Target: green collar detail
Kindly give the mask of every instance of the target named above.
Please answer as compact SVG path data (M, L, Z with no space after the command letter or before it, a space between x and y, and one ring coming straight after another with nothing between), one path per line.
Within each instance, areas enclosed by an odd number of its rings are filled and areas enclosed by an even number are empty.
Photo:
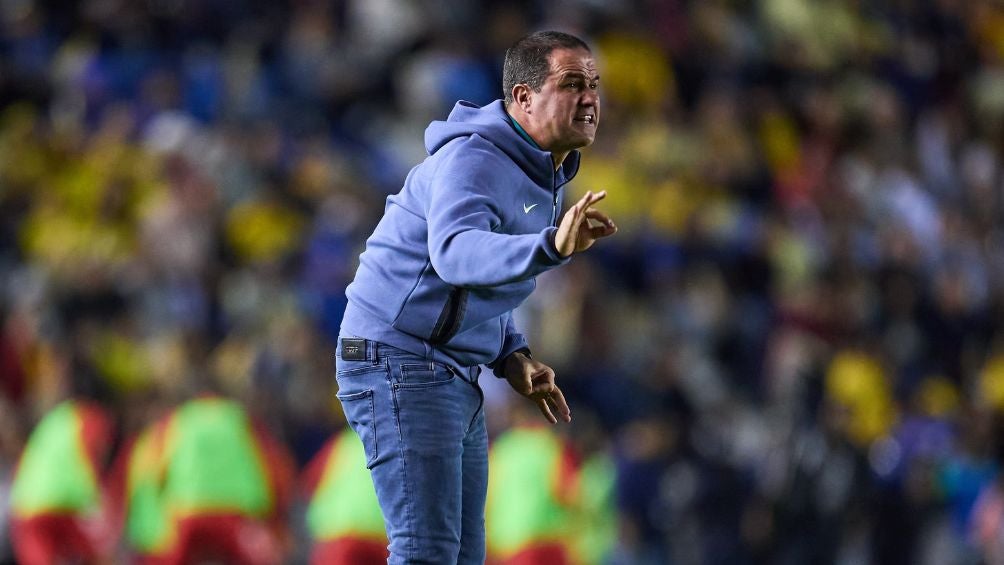
M529 142L533 147L539 150L543 150L541 148L523 128L512 116L507 114L510 122L519 135Z

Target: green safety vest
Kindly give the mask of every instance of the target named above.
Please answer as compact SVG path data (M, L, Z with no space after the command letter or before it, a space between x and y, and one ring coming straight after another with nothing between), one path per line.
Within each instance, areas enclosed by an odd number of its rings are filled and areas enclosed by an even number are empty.
M386 540L384 520L369 471L366 467L367 458L361 441L351 429L345 429L337 437L326 462L320 481L307 509L307 525L313 540L324 541L347 537L380 541Z
M499 557L507 557L535 543L562 543L568 539L571 531L571 514L555 497L554 486L562 461L562 444L556 436L545 428L513 428L498 437L491 449L491 477L486 515L486 528L489 546Z
M168 425L165 447L167 458L163 489L163 495L170 511L176 515L202 514L208 512L239 513L248 516L263 517L272 509L273 501L265 466L244 410L235 402L220 398L202 398L187 402L177 410Z
M614 504L614 494L616 471L614 463L606 453L598 453L587 460L579 471L577 505L578 511L575 524L574 550L579 562L588 565L596 565L606 562L617 542L618 532L617 517Z
M137 438L127 464L126 490L127 502L125 533L126 540L131 548L145 554L154 554L167 550L171 545L174 533L171 521L161 495L161 445L157 444L157 426L151 426Z
M15 515L24 518L53 511L83 513L97 510L99 503L99 488L92 464L88 459L82 439L82 423L77 404L72 401L67 401L58 405L40 421L30 436L19 463L17 472L12 484L11 505Z

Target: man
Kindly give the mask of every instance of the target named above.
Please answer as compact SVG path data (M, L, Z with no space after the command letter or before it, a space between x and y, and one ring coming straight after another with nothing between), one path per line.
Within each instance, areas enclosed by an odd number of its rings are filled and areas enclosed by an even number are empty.
M350 424L362 440L387 529L391 563L483 563L485 558L484 510L487 485L487 439L481 390L477 383L481 363L489 366L519 393L533 401L549 422L570 421L571 414L551 369L531 356L525 339L515 327L511 313L533 291L536 275L567 262L572 254L617 231L611 219L591 207L606 195L588 193L558 221L562 189L578 170L578 149L593 142L600 115L597 69L587 44L571 35L541 31L522 38L507 51L503 71L505 99L481 108L459 101L446 122L432 122L424 136L430 156L410 172L400 193L388 198L384 216L369 239L353 283L347 289L348 302L337 347L338 395Z

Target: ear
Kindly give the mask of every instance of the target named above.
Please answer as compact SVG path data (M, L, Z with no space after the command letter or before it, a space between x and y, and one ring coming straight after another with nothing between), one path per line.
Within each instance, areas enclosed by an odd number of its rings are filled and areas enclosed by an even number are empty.
M527 114L531 113L531 104L533 91L526 83L520 83L513 86L512 92L512 96L514 104L521 108Z

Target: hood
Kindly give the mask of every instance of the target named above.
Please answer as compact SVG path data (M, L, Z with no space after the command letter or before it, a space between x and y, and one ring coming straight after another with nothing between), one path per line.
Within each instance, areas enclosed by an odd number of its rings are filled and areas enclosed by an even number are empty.
M510 123L502 100L497 100L483 107L466 101L458 101L446 121L433 121L425 131L425 145L428 153L432 155L453 139L470 136L476 134L496 146L508 156L537 184L550 189L553 181L553 164L550 153L536 148L519 134ZM567 183L574 177L578 169L580 156L578 151L571 151L558 170L557 186Z

